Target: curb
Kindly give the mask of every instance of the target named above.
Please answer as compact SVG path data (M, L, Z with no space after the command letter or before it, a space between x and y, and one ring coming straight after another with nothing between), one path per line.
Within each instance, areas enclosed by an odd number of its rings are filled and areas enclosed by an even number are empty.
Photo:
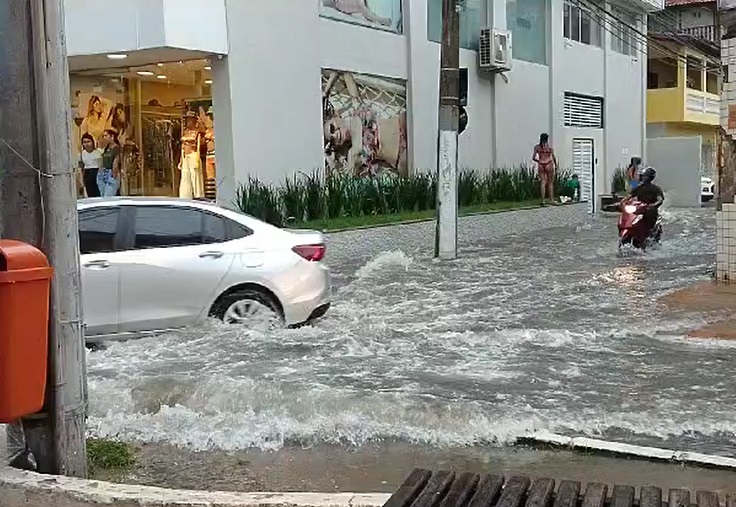
M736 459L687 451L672 450L614 442L583 437L569 437L557 434L545 432L539 432L517 439L516 443L534 446L548 446L554 448L565 448L578 452L593 452L625 457L635 457L664 462L674 462L687 465L692 465L707 468L714 468L736 470Z
M354 493L241 493L177 490L146 486L128 485L56 476L49 476L2 467L0 471L0 507L41 507L54 506L73 507L110 506L141 507L154 505L158 507L223 506L234 507L381 507L389 498L390 494Z
M436 217L417 219L358 226L346 228L327 230L320 230L324 234L334 234L347 232L396 226L409 225L436 221ZM458 214L458 219L480 216L512 212L535 210L546 208L552 209L583 204L586 202L574 203L562 203L552 206L547 206L535 205L494 210Z
M0 470L0 507L45 507L51 505L70 507L114 506L139 507L155 505L159 507L225 506L230 507L382 507L392 495L384 493L351 493L273 492L249 493L178 490L157 487L121 484L56 476L43 475L3 466ZM623 457L636 458L710 468L736 470L736 459L698 453L619 443L583 437L570 437L547 432L538 432L517 439L516 445L546 446L557 449L563 448L578 452L593 452Z

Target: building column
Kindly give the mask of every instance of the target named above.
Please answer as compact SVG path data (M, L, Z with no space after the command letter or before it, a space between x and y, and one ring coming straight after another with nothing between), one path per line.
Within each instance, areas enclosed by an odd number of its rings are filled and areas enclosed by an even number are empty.
M687 78L688 80L687 71L687 53L681 50L677 53L681 56L680 57L677 62L677 85L679 90L684 94L687 89Z
M641 101L641 113L643 122L641 136L641 143L639 153L642 160L645 161L647 154L647 118L648 74L648 61L646 41L639 43L645 45L640 48L638 59L640 58L642 70ZM639 31L643 33L647 33L648 25L648 14L644 13L639 24Z
M707 88L707 77L706 64L705 60L700 60L701 68L700 72L701 76L701 84L700 91L705 92L706 92Z
M230 68L227 56L220 59L214 58L211 63L213 80L212 87L212 93L214 117L217 203L223 207L232 208L236 198L237 182L235 176L235 167L232 106L232 92L230 84Z
M563 35L562 26L564 4L563 0L551 0L548 4L548 21L547 52L549 76L549 134L554 145L561 146L566 145L562 138L565 134L563 111L564 90L560 87L559 71L556 66L556 57L562 53L565 42Z

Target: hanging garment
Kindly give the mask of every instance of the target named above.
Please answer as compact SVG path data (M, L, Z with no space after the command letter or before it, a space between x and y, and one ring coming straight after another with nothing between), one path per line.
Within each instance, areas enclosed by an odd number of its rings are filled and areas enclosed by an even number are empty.
M198 151L183 155L181 166L181 177L179 191L180 198L199 198L204 197L204 186L203 177L200 165L200 160Z

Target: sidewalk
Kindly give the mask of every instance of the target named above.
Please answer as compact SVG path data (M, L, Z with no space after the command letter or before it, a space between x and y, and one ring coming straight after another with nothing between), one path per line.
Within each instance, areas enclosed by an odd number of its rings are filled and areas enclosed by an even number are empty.
M691 331L688 336L694 338L736 340L736 317L725 317L736 313L736 284L726 285L716 284L712 282L702 282L663 296L660 301L673 311L678 312L703 314L714 322Z
M523 447L469 447L442 449L399 442L388 442L381 444L367 444L358 448L326 444L309 447L287 446L276 452L242 451L232 453L216 452L192 452L185 449L156 444L141 446L137 465L127 477L104 477L115 481L151 486L248 492L277 491L361 492L390 493L396 490L413 468L450 469L461 472L513 474L613 484L629 484L634 486L655 485L665 488L681 487L722 492L731 491L736 479L736 471L720 469L706 469L646 460L619 458L561 450L530 449Z

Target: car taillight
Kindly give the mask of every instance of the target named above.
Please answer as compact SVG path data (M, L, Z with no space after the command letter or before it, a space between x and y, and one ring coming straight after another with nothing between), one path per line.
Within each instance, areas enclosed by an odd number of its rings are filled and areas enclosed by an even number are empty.
M324 257L326 252L326 248L324 244L315 244L311 245L305 245L295 246L292 250L306 260L312 262L317 262L321 261Z

